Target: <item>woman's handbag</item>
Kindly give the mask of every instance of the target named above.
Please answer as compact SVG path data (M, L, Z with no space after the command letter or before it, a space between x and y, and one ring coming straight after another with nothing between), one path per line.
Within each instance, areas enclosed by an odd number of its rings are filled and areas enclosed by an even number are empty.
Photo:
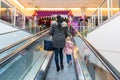
M52 41L48 40L44 40L44 50L50 51L54 50L53 49Z

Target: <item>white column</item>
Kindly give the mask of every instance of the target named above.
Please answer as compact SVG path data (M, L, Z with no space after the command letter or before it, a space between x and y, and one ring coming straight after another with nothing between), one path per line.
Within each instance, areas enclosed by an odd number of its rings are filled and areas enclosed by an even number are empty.
M100 25L100 7L98 7L98 25Z
M14 17L13 26L16 26L15 22L16 24L16 6L14 9Z
M1 7L1 1L3 0L0 0L0 9Z
M90 26L91 23L89 18L88 21L87 27L88 33L90 31L91 25Z
M96 25L96 15L95 14L93 15L94 21L94 27L96 27L95 23Z
M113 5L112 0L110 0L110 6L111 4L110 8L111 7L110 11L111 9L110 13L111 11L111 17L113 14Z
M0 1L0 9L1 7L1 0ZM1 11L0 13L0 19L1 17Z
M92 16L90 19L90 26L92 29Z
M94 21L93 18L94 20L93 16L92 14L92 30L94 26Z
M0 0L0 7L1 9L1 4L2 0Z
M23 29L26 29L25 22L25 14L23 14Z
M118 6L119 9L119 13L120 11L120 0L118 0L118 2L119 8Z
M28 26L26 26L26 21L25 23L26 19L26 8L23 9L25 9L24 18L24 23L25 29L28 29Z
M102 6L100 9L100 17L101 21L100 19L100 23L101 25L103 21L102 18Z
M110 17L110 0L107 0L107 4L108 12L108 20Z

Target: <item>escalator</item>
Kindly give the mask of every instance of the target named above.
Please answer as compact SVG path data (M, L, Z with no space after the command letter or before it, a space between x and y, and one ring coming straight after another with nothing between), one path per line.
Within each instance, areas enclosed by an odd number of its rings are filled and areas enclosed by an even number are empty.
M105 57L101 55L101 53L96 50L81 34L77 31L74 29L75 30L77 35L79 36L75 37L74 36L74 41L77 47L78 52L76 54L79 59L81 59L81 66L84 76L87 80L89 80L88 74L91 78L91 80L120 80L120 72L108 61Z
M36 35L34 35L31 37L27 38L23 40L0 51L1 52L0 55L2 55L2 57L0 59L0 80L49 80L49 78L54 79L59 79L57 78L58 76L60 80L61 79L59 74L59 76L56 75L51 78L51 69L53 73L53 69L55 73L57 73L54 62L53 53L52 51L44 51L43 48L43 43L45 39L49 39L51 37L48 34L48 29L46 29L46 30ZM64 60L65 63L63 72L61 70L61 78L63 75L62 73L67 74L69 74L74 77L72 78L70 78L76 80L76 75L74 67L74 62L73 64L69 69L68 65L66 64L66 59L64 59ZM62 79L65 79L69 77L69 75L65 75L67 76ZM67 72L69 71L70 68L71 73ZM50 69L49 67L50 65ZM5 54L7 55L4 55Z
M36 75L39 70L41 67L46 58L50 56L48 55L51 55L51 52L47 52L42 50L43 49L39 50L38 47L38 46L42 46L43 44L43 40L47 38L48 35L45 36L41 39L39 38L46 34L40 34L42 33L46 31L46 30L42 32L41 32L38 34L30 37L25 40L20 41L20 42L15 44L14 46L12 45L10 49L10 47L5 49L1 51L0 55L3 56L0 59L0 80L26 80L24 79L28 80L28 77L33 80L33 79ZM30 78L31 77L26 75L28 75L32 75L31 78ZM33 71L32 72L32 73L29 72ZM6 55L3 54L8 54ZM19 49L18 47L19 45ZM34 77L32 77L33 75Z
M53 51L44 51L43 49L44 43L43 43L45 39L50 39L50 37L48 34L49 30L47 29L39 33L36 34L38 35L32 35L34 36L25 39L3 50L0 53L4 55L4 56L0 58L0 80L119 80L120 79L119 74L119 72L106 60L100 55L99 54L95 48L94 48L76 31L79 36L77 37L73 37L75 45L73 59L73 63L69 68L67 64L65 54L64 57L64 69L59 72L56 71L56 67L55 67ZM107 72L108 74L107 78L101 79L101 76L100 71L104 71L104 73ZM85 48L89 50L87 52L83 52L84 47ZM96 61L100 64L96 64L95 62ZM111 79L108 79L109 76L110 78L111 76ZM5 55L3 54L7 53L7 55Z

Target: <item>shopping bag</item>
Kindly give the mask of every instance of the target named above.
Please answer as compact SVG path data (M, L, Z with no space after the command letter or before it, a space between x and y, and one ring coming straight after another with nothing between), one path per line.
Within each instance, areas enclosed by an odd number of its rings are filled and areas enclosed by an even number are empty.
M52 41L48 40L44 40L44 50L50 51L54 50L53 49Z

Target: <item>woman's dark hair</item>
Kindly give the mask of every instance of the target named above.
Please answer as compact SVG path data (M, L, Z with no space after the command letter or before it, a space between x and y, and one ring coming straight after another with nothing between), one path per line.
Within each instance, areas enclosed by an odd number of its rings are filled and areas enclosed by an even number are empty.
M63 18L59 15L57 17L58 26L62 26L60 25L63 21Z
M59 14L57 17L57 21L60 21L61 20L61 16Z

